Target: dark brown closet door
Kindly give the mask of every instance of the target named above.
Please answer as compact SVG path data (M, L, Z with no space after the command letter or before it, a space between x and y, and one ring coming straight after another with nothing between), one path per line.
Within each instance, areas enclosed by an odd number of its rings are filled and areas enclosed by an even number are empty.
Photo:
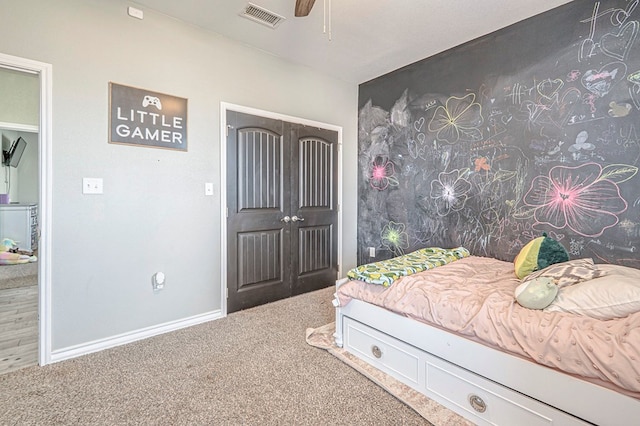
M227 254L228 298L227 311L232 312L332 285L337 277L337 133L330 131L232 111L227 112L228 133L227 140Z
M338 138L337 132L301 125L292 125L292 158L291 173L292 183L291 199L292 225L291 229L292 271L295 275L293 281L292 294L299 294L323 288L334 283L337 277L337 235L338 217L337 194L337 160Z

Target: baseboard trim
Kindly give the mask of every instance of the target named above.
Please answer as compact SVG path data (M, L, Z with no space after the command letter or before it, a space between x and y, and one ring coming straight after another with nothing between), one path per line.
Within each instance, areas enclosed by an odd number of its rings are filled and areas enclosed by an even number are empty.
M222 318L224 316L221 310L218 310L206 313L141 329L102 339L97 340L52 351L50 361L53 363L74 358L96 352L166 333L210 321Z

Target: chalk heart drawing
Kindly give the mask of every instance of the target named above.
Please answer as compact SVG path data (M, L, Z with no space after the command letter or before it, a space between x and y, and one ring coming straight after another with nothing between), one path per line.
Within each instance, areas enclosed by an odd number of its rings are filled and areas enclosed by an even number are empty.
M408 149L410 154L412 158L416 159L419 157L424 159L424 156L426 152L426 137L424 133L419 133L417 136L417 141L413 140L409 140L408 145Z
M414 122L414 127L416 131L420 132L422 129L425 123L425 119L426 118L422 117L421 118Z
M617 9L613 16L612 16L611 20L614 25L619 26L626 22L633 12L637 6L640 1L636 0L629 4L626 9Z
M629 50L637 38L639 27L639 23L636 21L630 21L622 27L618 34L609 33L604 35L601 39L600 46L603 52L604 53L609 56L622 61L628 57Z
M552 80L548 79L541 82L537 85L537 90L539 94L543 97L547 99L552 100L557 97L557 94L562 87L563 87L564 83L561 79L556 79Z
M622 62L613 62L603 66L603 67L598 70L587 70L581 78L581 82L585 88L594 94L602 98L608 93L614 85L624 78L628 67Z
M508 115L503 115L501 118L501 122L506 125L512 120L513 116L510 114Z
M579 58L581 59L590 58L590 57L595 55L594 51L596 50L597 46L597 44L590 38L586 38L582 43L580 49L580 54Z

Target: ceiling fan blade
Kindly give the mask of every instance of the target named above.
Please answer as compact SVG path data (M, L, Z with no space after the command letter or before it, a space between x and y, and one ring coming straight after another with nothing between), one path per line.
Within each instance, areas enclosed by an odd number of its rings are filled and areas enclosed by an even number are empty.
M295 16L298 17L302 17L307 16L310 12L315 2L315 0L296 0L295 9Z

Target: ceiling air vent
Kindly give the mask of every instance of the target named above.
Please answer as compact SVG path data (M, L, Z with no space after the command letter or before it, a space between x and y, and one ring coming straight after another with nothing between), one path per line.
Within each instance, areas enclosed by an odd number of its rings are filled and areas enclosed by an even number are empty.
M246 18L270 27L274 29L283 21L285 20L285 18L268 10L251 3L248 3L247 5L240 14L242 16Z

